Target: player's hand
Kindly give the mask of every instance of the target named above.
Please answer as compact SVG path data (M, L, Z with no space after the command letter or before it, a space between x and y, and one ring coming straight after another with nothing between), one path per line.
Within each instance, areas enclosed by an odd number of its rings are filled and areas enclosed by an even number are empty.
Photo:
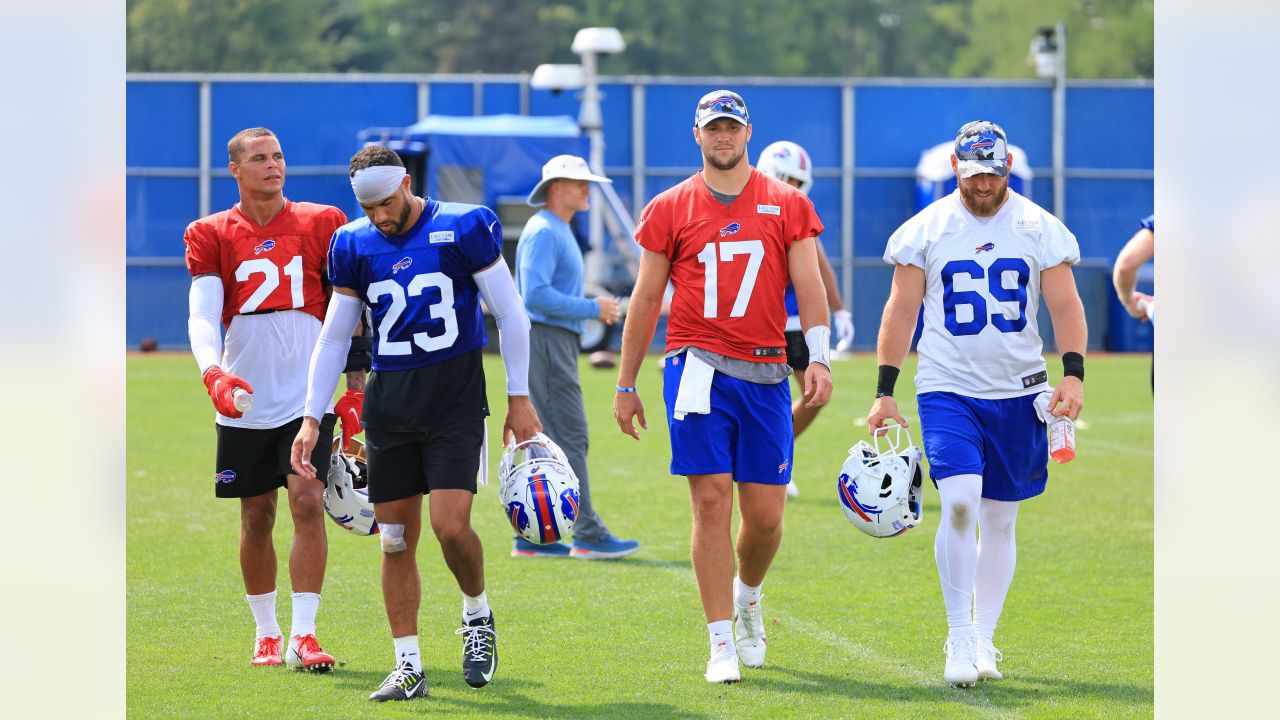
M517 443L526 441L543 429L539 418L528 396L508 396L508 408L503 428L503 441L504 447L514 437Z
M240 418L244 414L234 406L234 393L236 388L240 388L249 393L253 394L253 389L246 381L239 377L224 371L219 367L215 365L206 370L202 378L215 408L221 415L231 418Z
M310 461L311 455L317 444L319 433L319 421L314 418L304 416L301 426L292 444L291 451L291 465L297 474L306 479L313 479L317 477L316 469Z
M819 407L827 403L830 399L833 387L830 369L822 363L812 362L805 373L805 386L804 395L806 407L813 408Z
M619 320L620 312L618 300L610 297L602 296L595 298L600 307L599 320L608 325L613 325Z
M1083 382L1075 376L1065 376L1058 384L1048 402L1049 414L1056 416L1068 416L1073 422L1077 419L1083 408Z
M895 398L891 396L885 396L875 399L867 418L867 425L870 433L874 435L877 430L885 427L886 420L892 419L905 428L909 425L901 415L898 409Z
M1153 300L1152 296L1139 292L1134 291L1131 295L1129 299L1125 304L1125 308L1130 315L1136 319L1145 321L1149 320L1146 310L1143 306L1148 301Z
M854 336L854 328L851 311L845 309L841 309L832 313L833 326L837 347L838 349L845 350L852 343Z
M343 438L342 445L344 451L349 448L351 439L362 431L361 419L364 391L347 389L335 405L334 410L340 420Z
M619 427L623 433L628 434L637 440L641 439L639 433L633 422L638 419L640 429L648 429L644 413L644 408L638 392L616 392L614 400L614 415Z

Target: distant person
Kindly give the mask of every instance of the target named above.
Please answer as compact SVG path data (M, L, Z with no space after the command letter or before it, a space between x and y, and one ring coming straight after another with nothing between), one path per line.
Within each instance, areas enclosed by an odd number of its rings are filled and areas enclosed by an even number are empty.
M516 536L511 556L572 557L587 559L619 558L636 552L639 542L615 538L593 507L588 479L588 429L578 372L579 340L584 320L596 318L610 326L619 320L619 303L611 297L583 298L583 258L569 223L577 212L589 210L590 182L612 182L591 172L583 158L560 154L544 164L541 180L528 197L529 206L544 207L525 224L516 251L516 283L530 318L530 397L543 424L543 432L563 449L579 482L580 501L573 529L573 548L559 542L540 545Z
M1139 229L1124 246L1117 258L1113 271L1113 284L1119 299L1131 317L1146 322L1154 323L1155 307L1155 297L1136 291L1137 274L1140 268L1154 258L1154 213L1141 220ZM1154 389L1154 360L1151 372L1151 384Z
M188 326L192 351L217 412L215 496L240 499L240 564L248 601L257 628L252 666L288 665L298 670L330 671L335 659L318 646L315 624L328 554L323 500L324 478L306 478L292 472L287 451L302 421L309 358L318 338L327 303L326 255L332 233L347 220L337 207L289 201L282 193L287 169L280 144L273 131L259 127L240 131L228 141L229 169L238 186L239 201L231 208L192 222L185 231L186 263L191 276ZM285 649L275 612L277 561L272 537L279 488L285 486L294 527L289 562L292 597L291 632ZM344 434L358 432L358 409L363 387L367 348L357 345L353 354L342 359L350 371L341 409L356 408L355 418L343 417ZM320 433L326 440L315 447L311 462L327 468L335 418L330 401L321 410ZM237 390L252 394L252 406L243 412L234 404Z
M793 377L800 395L792 404L793 435L797 440L816 417L822 406L809 407L803 397L805 372L809 365L809 355L801 326L794 285L788 283L785 299L788 316L785 329L787 348L787 361L794 371ZM813 186L812 163L808 154L802 146L788 141L779 141L768 146L761 152L756 166L759 171L797 188L807 195ZM823 248L823 244L820 239L816 244L820 271L833 324L837 348L846 349L852 344L854 329L851 312L844 307L833 270ZM785 490L788 497L798 497L798 485L794 477Z

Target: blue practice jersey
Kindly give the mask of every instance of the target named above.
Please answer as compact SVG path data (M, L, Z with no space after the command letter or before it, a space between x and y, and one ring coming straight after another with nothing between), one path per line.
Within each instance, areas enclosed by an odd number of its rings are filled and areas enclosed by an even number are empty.
M353 289L371 309L375 334L372 367L375 371L407 370L435 364L484 346L487 342L478 289L472 276L500 259L502 230L495 214L487 207L457 203L442 203L427 199L421 217L404 236L386 236L363 217L339 228L333 236L328 263L330 280L334 286Z

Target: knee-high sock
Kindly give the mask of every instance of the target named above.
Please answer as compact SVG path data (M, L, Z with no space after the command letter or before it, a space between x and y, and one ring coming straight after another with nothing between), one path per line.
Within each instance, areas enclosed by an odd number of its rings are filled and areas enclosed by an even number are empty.
M992 639L1015 571L1016 557L1015 525L1019 503L982 499L979 514L979 536L974 604L974 623L976 633L981 637Z
M952 632L972 632L972 606L977 560L977 545L975 533L981 499L982 480L980 475L957 475L938 480L938 489L942 506L942 515L935 538L935 558L939 574L948 624Z

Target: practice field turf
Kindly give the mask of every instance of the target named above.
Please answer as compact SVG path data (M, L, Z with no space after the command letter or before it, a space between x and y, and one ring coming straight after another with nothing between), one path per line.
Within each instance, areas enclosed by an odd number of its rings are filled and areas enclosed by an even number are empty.
M615 534L643 542L639 554L614 562L510 558L511 532L498 505L496 480L479 490L472 519L485 545L488 592L497 618L500 664L493 683L477 691L465 685L460 672L460 594L427 529L419 553L423 592L419 635L430 689L429 699L377 705L365 699L392 667L393 654L379 589L378 539L354 537L329 524L329 564L318 621L320 643L344 664L327 676L248 666L254 630L237 564L238 503L213 498L214 413L189 355L155 354L128 357L127 701L132 717L762 718L1139 717L1153 714L1153 589L1152 410L1148 356L1091 356L1077 459L1064 467L1051 464L1048 491L1022 505L1018 525L1018 569L995 640L1004 655L1004 680L961 691L942 682L946 628L932 548L938 515L937 493L926 480L926 523L898 539L873 540L847 523L836 500L836 478L848 447L867 433L854 421L865 416L874 382L874 357L863 354L835 363L835 398L797 445L795 472L801 495L787 504L784 540L764 588L769 653L765 669L745 668L739 685L708 685L702 677L708 654L707 635L689 558L690 513L686 481L668 474L669 450L655 357L647 358L639 383L651 427L638 443L617 430L610 411L616 372L581 368L592 435L590 463L595 505ZM292 527L283 494L275 535L280 564L278 619L289 630L288 549ZM486 355L490 392L491 478L496 475L504 377L499 358ZM914 426L913 358L904 371L903 409Z

